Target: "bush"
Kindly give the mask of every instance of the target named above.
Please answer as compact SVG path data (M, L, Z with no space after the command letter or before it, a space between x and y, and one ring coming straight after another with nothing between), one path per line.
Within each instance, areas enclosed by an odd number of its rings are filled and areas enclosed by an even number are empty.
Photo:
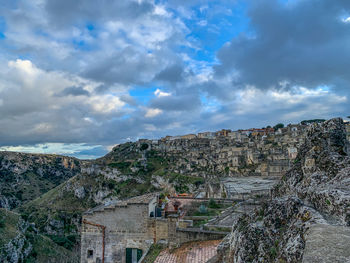
M283 123L279 123L273 127L276 132L279 128L284 128L284 124Z
M209 201L208 207L211 208L215 208L213 209L217 208L220 208L220 205L217 204L213 198L212 197Z
M275 258L277 255L277 251L276 247L271 247L270 250L270 254L272 258Z
M141 151L147 150L149 146L147 143L143 143L140 148Z
M74 246L76 242L76 237L74 235L62 236L51 235L50 238L57 244L64 247L65 248L71 250Z
M0 229L5 228L5 222L4 218L0 218Z

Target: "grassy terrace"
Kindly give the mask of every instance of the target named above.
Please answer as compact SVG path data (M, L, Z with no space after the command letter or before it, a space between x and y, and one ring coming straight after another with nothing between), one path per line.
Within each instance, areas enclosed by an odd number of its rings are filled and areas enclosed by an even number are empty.
M220 213L232 205L230 204L221 204L217 203L212 199L208 202L193 202L189 205L185 207L185 210L187 210L186 215L188 217L199 217L198 220L194 219L193 226L195 227L199 227L205 224L212 218L219 215Z

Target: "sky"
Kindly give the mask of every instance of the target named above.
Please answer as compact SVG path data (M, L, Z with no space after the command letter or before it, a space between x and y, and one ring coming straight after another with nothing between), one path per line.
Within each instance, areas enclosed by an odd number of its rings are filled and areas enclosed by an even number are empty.
M103 0L99 1L91 0L0 0L0 150L63 154L83 158L94 158L102 156L118 144L143 138L155 139L168 135L176 135L223 129L259 128L278 123L297 123L304 119L343 117L350 116L350 1L346 0L167 0Z

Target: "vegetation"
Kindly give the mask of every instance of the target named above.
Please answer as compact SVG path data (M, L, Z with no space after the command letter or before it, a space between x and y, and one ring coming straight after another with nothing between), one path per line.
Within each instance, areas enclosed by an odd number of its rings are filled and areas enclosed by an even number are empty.
M130 162L123 161L125 162L121 161L123 162L117 162L109 163L108 166L112 168L116 168L120 170L122 172L127 172L129 171L128 167L129 168L131 164Z
M79 262L78 257L72 252L56 244L48 238L42 235L36 233L36 232L30 225L23 233L20 225L25 223L18 214L12 212L4 209L0 209L0 217L4 227L0 227L0 256L6 257L6 252L1 250L5 244L7 244L17 236L21 233L23 241L23 250L32 247L29 255L24 262L29 263L63 262Z
M0 242L0 248L4 246L6 244L16 236L17 229L17 225L19 221L20 217L19 215L2 208L0 208L0 237L1 235Z
M0 162L5 165L0 166L0 193L8 199L10 209L16 208L17 206L35 199L36 198L52 189L70 178L80 171L80 161L73 158L54 155L24 154L25 153L18 154L14 156L9 153L0 153Z
M208 206L210 208L216 209L217 208L221 208L221 206L217 204L213 198L212 197L209 201Z
M140 148L141 151L147 150L149 146L147 143L143 143Z
M194 202L186 208L187 211L186 216L206 216L211 217L219 215L221 211L222 211L230 206L229 204L219 204L215 202L215 200L210 201L212 202Z
M183 175L175 173L170 173L169 178L169 182L174 185L175 190L179 193L184 193L189 192L189 185L191 185L191 184L197 187L202 184L204 183L204 179L200 177L196 177Z
M302 123L300 124L305 125L313 123L321 123L327 120L323 119L312 119L310 120L304 120L300 122Z
M164 248L162 245L158 244L152 244L152 245L146 256L143 261L143 263L153 263L160 253Z
M279 123L277 124L273 127L275 131L276 131L281 128L284 128L284 124L283 123Z

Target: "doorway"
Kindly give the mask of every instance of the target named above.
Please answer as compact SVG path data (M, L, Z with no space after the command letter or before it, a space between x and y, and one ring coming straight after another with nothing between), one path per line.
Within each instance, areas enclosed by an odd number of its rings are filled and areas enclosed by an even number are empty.
M142 255L142 251L141 249L133 248L126 248L126 263L136 263L141 259Z

